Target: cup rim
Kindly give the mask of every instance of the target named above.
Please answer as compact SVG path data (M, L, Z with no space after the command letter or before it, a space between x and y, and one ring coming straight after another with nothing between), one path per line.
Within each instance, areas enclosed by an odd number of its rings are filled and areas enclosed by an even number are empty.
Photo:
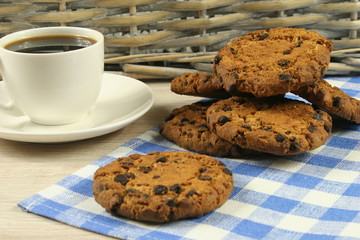
M0 38L0 51L3 51L9 53L23 55L27 55L46 56L62 54L62 55L67 54L71 54L75 52L84 51L87 49L96 47L104 42L104 37L102 33L96 30L89 28L78 27L66 26L55 26L51 27L43 27L27 29L11 33ZM58 52L42 54L34 53L26 53L13 51L5 48L9 43L23 39L31 38L33 37L48 36L51 35L55 36L60 35L67 35L87 37L95 40L96 42L88 47L74 50L66 52Z

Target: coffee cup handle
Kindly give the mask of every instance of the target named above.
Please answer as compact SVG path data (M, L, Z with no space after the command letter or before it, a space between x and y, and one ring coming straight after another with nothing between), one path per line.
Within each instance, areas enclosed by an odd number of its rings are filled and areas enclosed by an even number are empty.
M16 106L14 102L6 92L8 91L6 89L3 85L4 90L6 90L7 91L2 91L3 93L1 94L4 94L5 92L6 97L2 96L0 97L2 98L6 98L9 100L7 101L0 101L0 111L3 111L7 113L8 114L15 116L22 116L23 114ZM0 79L4 85L4 79L2 74L3 72L3 65L0 56Z

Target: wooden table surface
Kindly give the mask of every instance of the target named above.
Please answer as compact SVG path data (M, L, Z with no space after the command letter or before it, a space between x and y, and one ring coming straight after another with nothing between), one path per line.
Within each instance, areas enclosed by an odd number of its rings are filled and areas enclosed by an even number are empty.
M8 240L19 239L25 239L29 240L36 239L52 239L52 240L69 238L78 240L85 239L109 239L111 238L99 234L80 229L40 216L22 211L17 205L18 202L42 190L59 181L81 168L95 161L119 147L122 144L143 133L156 125L160 124L166 116L173 108L194 102L200 98L176 95L170 91L170 85L169 81L165 82L155 81L145 81L153 90L155 98L155 102L151 110L139 119L125 128L109 134L91 139L68 143L46 144L18 142L0 139L0 239Z

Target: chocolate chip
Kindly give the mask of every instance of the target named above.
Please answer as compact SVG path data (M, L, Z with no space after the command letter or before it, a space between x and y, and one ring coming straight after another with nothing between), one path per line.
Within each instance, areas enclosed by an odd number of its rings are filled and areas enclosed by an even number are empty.
M291 131L286 131L285 134L287 135L291 134Z
M200 134L201 134L209 130L201 130L197 132Z
M223 115L219 117L219 123L221 126L225 124L226 123L231 121L231 119L226 116Z
M231 47L230 50L231 53L234 54L236 53L234 48Z
M168 191L167 187L163 185L156 185L153 190L156 195L163 195L167 193Z
M221 85L223 82L223 81L222 77L220 77L219 76L218 81Z
M156 163L160 163L159 162L163 163L167 162L167 158L166 157L162 157L158 159L157 158Z
M332 130L331 126L329 126L325 125L324 127L325 131L330 132L331 132L331 128Z
M239 77L238 73L234 72L233 71L233 76L235 80L239 79Z
M201 168L199 170L200 173L203 173L207 171L207 168L205 167Z
M284 73L280 74L279 75L279 79L284 81L288 81L293 77L291 75Z
M261 126L260 129L267 131L268 131L272 130L272 126Z
M297 138L296 137L292 137L289 139L291 142L295 142Z
M282 67L285 67L289 65L289 61L285 59L281 59L278 61L278 65Z
M268 33L264 33L258 36L259 38L259 40L263 40L267 38L269 35Z
M184 82L183 84L184 86L188 86L190 84L188 82Z
M165 120L165 122L169 121L173 119L174 119L175 115L173 114L171 114L167 116Z
M176 199L170 199L167 201L167 205L170 207L175 207L176 205Z
M204 130L199 130L198 133L200 134L204 134L202 133L206 132L210 130L208 129Z
M227 168L223 168L222 170L225 174L230 175L232 175L232 171Z
M128 182L129 181L127 176L125 175L127 174L119 174L114 177L114 181L120 183L125 186Z
M140 191L133 188L129 188L128 190L127 188L125 192L128 193L136 193L137 194L142 193Z
M131 162L121 162L121 165L128 166L132 166L135 165Z
M298 43L297 41L296 47L300 47L303 43L303 41L301 39Z
M117 203L116 203L111 207L110 211L112 214L116 214L117 210L121 204Z
M187 194L187 195L185 196L190 197L196 194L197 195L199 194L194 190L190 190Z
M283 53L283 55L289 55L291 52L291 50L285 50Z
M156 152L152 152L147 155L159 155L161 153L158 151L154 151Z
M180 120L182 122L187 122L191 121L187 118L185 117Z
M204 123L197 126L199 128L208 128L208 125Z
M314 82L313 84L308 85L308 87L313 88L315 88L317 86Z
M223 59L219 56L215 56L214 60L214 64L219 64L219 62Z
M234 136L231 140L232 141L236 143L241 143L247 140L246 139L246 138L244 133L242 132L238 132L238 134Z
M307 128L309 132L310 131L312 133L314 133L316 131L317 127L315 125L311 125Z
M300 147L301 149L301 144L297 142L292 142L294 143L291 143L290 147L290 151L295 152L299 150Z
M208 181L212 180L212 177L210 176L205 175L201 175L197 178L200 180L204 181Z
M204 79L204 83L208 82L211 78L210 74L209 76L208 76Z
M176 124L180 127L185 126L185 124L184 123L183 123Z
M100 192L104 190L105 190L105 188L103 184L100 184L99 189Z
M225 108L224 109L225 112L230 111L232 111L233 110L231 106L228 106Z
M250 131L252 131L252 127L249 125L242 125L241 127Z
M342 99L341 97L335 97L331 100L333 100L333 107L339 107L340 105L340 103Z
M318 121L321 121L323 118L323 116L321 112L317 112L319 113L315 113L313 116L313 120L314 119Z
M123 203L123 201L124 197L118 194L115 194L115 195L117 198L119 204Z
M285 141L286 137L285 136L281 134L277 134L275 137L275 139L277 142L281 142Z
M157 179L161 177L160 175L155 175L151 178L156 179Z
M116 194L113 196L117 198L117 202L111 207L110 212L114 214L116 214L117 210L123 202L123 198L124 200L123 196L119 195L120 194Z
M140 166L139 169L140 171L144 173L148 173L152 171L152 168L144 166Z
M182 188L180 184L175 184L170 187L170 191L172 191L178 194L182 192Z

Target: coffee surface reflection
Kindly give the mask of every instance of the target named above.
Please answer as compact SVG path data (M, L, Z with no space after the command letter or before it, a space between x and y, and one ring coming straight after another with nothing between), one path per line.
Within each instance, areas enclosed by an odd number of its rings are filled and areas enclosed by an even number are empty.
M71 51L81 49L89 46L97 42L93 39L80 36L73 36L61 35L59 36L45 36L30 38L23 39L10 43L4 47L7 49L16 52L27 53L42 54L51 53Z

